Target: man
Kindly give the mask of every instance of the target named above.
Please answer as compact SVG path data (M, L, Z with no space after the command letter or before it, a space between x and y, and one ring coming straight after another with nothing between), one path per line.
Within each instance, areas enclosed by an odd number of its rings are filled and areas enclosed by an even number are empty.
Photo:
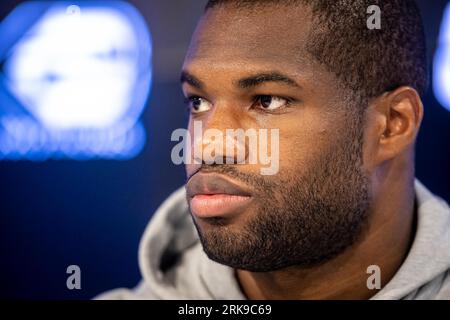
M413 0L366 1L362 0L295 0L289 1L251 0L217 0L209 2L193 37L182 71L182 87L191 111L189 128L192 134L195 122L201 123L204 130L251 129L279 129L279 152L279 171L274 175L261 175L261 165L237 161L228 148L213 156L223 161L190 161L186 166L187 186L173 194L157 211L142 239L139 257L143 280L135 290L118 289L100 297L116 299L450 299L450 211L446 203L433 195L414 177L414 146L423 116L422 98L427 86L426 54L422 22ZM381 15L381 28L368 28L369 5L378 5ZM205 145L218 143L210 138L200 142ZM246 157L255 150L246 150Z

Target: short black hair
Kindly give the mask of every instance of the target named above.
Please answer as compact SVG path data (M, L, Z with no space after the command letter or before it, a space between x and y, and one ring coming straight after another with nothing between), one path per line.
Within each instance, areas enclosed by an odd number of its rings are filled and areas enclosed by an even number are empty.
M428 84L427 56L424 29L420 12L414 0L210 0L207 4L205 10L221 5L231 5L239 7L254 7L258 5L308 5L312 10L314 27L308 36L307 51L329 71L335 74L341 80L345 87L349 88L367 100L404 85L413 87L421 96L425 94ZM381 10L381 29L371 29L367 28L368 8L372 5L377 5Z

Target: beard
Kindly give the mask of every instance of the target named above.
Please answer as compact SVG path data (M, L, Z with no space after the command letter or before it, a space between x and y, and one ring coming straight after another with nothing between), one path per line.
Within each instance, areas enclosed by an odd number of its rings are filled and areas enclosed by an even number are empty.
M369 189L368 178L362 168L362 130L355 130L325 152L320 154L320 158L314 160L309 168L301 173L295 171L280 173L276 176L268 177L240 172L234 165L220 165L204 166L201 170L222 173L245 183L255 191L253 195L257 203L256 211L246 216L244 225L238 228L219 221L212 227L204 231L194 220L204 251L211 260L233 268L255 272L269 272L293 266L309 268L323 263L332 259L356 242L361 233L369 215Z

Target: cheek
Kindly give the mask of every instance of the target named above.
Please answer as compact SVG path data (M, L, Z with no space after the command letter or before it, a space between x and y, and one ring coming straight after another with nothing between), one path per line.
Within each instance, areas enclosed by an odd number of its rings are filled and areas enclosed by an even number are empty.
M380 139L382 136L384 128L383 127L383 121L379 119L376 113L369 109L366 114L364 129L363 140L363 163L364 169L370 172L374 171L380 163L379 158Z
M309 116L305 116L295 121L287 121L280 125L280 171L293 172L304 172L318 160L335 142L335 133L330 123L314 115Z

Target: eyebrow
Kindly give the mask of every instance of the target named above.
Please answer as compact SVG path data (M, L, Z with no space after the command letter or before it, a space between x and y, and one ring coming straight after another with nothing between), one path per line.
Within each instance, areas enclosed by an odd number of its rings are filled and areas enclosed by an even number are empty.
M180 79L181 84L187 83L192 86L198 89L202 89L204 86L204 84L197 78L186 71L182 71Z
M274 82L283 83L294 87L301 88L294 80L287 76L277 72L271 72L269 73L264 73L258 74L239 80L237 83L240 88L245 89L252 87L256 87L268 82Z
M283 83L296 88L302 88L298 83L291 78L285 75L278 72L269 72L267 73L263 73L257 74L241 79L237 81L237 86L242 89L247 89L252 87L256 87L269 82L274 82ZM182 71L180 79L181 84L187 83L192 86L198 89L204 89L204 84L198 78L186 71Z

